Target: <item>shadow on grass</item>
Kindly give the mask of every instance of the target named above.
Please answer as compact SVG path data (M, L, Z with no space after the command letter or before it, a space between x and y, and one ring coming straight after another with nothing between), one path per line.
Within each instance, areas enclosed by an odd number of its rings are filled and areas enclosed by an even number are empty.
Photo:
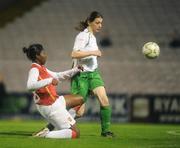
M22 131L13 131L11 132L0 132L0 135L4 135L13 136L31 136L32 134L32 132Z

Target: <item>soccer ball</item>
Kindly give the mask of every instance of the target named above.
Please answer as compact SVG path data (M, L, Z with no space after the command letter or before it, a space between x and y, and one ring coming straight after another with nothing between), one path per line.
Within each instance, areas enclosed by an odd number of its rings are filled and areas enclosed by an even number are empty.
M158 44L154 42L149 42L145 43L142 49L142 52L144 56L150 59L152 59L157 58L160 54L160 48Z

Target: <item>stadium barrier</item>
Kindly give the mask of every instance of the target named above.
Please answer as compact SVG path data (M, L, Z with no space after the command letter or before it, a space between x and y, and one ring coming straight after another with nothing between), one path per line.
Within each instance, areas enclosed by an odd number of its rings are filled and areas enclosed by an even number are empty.
M131 98L131 111L130 116L131 121L137 122L146 122L165 123L180 123L180 96L179 94L169 95L142 95L136 94L138 95L133 95Z
M112 109L112 122L140 122L163 123L180 123L180 94L168 95L164 94L162 95L136 94L131 95L125 94L108 94L110 101ZM5 99L1 99L0 106L0 118L6 117L21 116L28 116L32 118L42 118L37 111L34 102L32 98L32 94L28 93L10 93ZM99 120L99 105L98 100L94 97L90 97L86 104L86 109L84 117L80 120Z

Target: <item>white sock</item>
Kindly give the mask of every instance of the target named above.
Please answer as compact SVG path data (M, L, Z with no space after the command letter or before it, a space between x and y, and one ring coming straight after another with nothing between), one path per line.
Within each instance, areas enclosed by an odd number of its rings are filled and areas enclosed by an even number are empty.
M72 109L68 109L70 110L68 111L73 118L77 117L76 116L76 110L74 108L70 108Z
M63 130L51 131L44 137L47 138L74 138L73 135L73 131L70 129L61 129Z

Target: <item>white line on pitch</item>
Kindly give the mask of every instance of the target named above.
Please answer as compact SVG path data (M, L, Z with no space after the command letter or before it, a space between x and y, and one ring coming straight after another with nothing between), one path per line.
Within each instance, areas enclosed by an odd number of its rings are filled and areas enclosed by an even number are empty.
M177 131L173 130L175 131L171 130L173 131L167 131L168 134L175 135L180 135L180 131L178 130L179 131L175 130Z

